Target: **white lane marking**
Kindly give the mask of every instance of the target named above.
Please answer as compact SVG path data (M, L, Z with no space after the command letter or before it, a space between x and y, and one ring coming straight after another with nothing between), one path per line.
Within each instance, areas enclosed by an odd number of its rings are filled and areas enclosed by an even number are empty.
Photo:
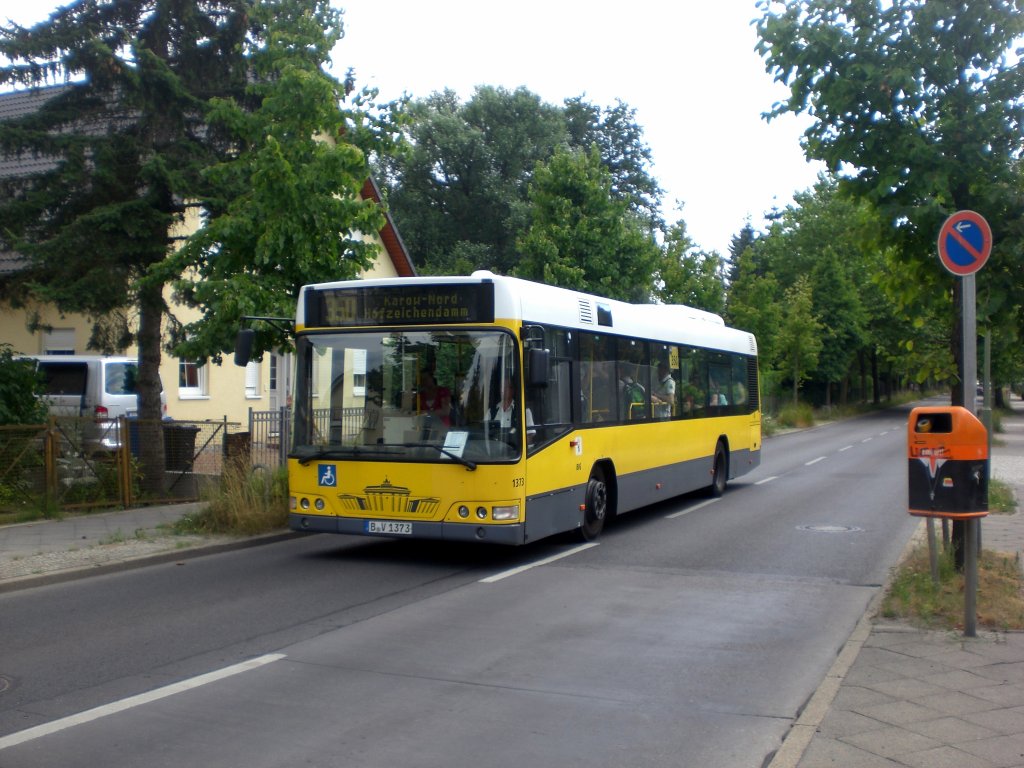
M666 519L674 519L691 513L708 506L721 500L718 498L713 498L699 503L693 506L677 512L666 515Z
M568 551L564 552L493 575L479 580L479 583L493 583L529 570L570 556L594 547L598 546L599 542L591 542L576 547Z
M756 482L755 485L761 485L766 484L775 480L778 479L778 476L771 476Z
M869 437L861 441L861 443L867 443L873 440L875 438L871 437Z
M824 456L821 456L805 463L805 466L810 466L822 461L823 461L828 457Z
M285 658L285 654L269 654L147 692L123 699L0 738L0 750L18 745L111 715L115 714L245 672L252 670Z
M847 445L840 449L839 450L838 452L844 452L853 448L855 446L851 445Z

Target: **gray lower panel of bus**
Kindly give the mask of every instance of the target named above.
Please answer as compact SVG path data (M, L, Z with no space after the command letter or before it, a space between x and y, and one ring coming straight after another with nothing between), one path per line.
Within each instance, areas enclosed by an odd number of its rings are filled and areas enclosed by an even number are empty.
M675 497L710 485L713 456L701 459L669 465L616 477L618 505L617 512L624 513ZM586 483L526 499L526 541L532 541L556 533L577 528L581 521L580 505L586 502ZM760 451L740 450L729 453L730 479L750 471L760 464Z
M618 512L626 512L711 486L712 479L713 456L656 468L618 477ZM760 452L745 449L729 452L729 480L753 470L760 462Z

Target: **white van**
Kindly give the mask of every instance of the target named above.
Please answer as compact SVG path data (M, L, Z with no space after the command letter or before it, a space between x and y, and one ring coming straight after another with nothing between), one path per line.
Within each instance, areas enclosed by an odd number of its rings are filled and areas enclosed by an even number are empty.
M136 387L138 365L137 358L76 355L35 355L26 357L35 360L45 382L44 396L52 416L90 417L93 421L85 431L84 438L87 447L92 451L112 451L120 447L116 420L122 416L136 416L138 409L138 399ZM161 387L161 416L167 418L166 395Z

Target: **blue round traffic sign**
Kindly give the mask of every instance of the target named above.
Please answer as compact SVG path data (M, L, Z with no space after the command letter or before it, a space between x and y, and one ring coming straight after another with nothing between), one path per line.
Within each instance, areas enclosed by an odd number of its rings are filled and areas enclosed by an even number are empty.
M991 252L992 244L992 233L987 221L978 213L967 209L953 214L946 220L941 229L938 240L938 249L941 262L946 269L955 275L963 276L975 273L985 264Z

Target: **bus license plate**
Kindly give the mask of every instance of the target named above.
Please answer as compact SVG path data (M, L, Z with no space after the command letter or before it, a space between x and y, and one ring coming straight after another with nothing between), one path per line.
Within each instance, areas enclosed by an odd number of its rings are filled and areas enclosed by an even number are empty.
M412 535L412 525L410 522L382 521L371 520L366 522L366 532L373 534L404 535Z

